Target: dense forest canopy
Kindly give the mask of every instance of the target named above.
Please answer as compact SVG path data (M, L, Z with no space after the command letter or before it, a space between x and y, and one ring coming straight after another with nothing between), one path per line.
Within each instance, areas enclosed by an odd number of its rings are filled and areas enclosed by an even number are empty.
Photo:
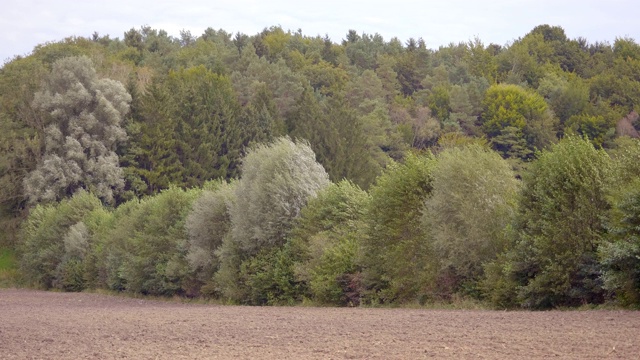
M28 57L16 57L0 68L0 227L0 245L17 249L26 281L37 286L76 290L92 287L160 295L214 296L242 303L267 304L298 302L305 298L333 304L383 303L446 300L459 296L489 301L496 306L540 308L612 301L640 305L640 245L637 228L639 158L640 44L624 36L609 44L568 38L560 26L541 25L507 45L485 44L479 38L430 50L422 39L397 40L350 30L341 43L272 27L253 35L208 29L198 37L184 30L178 38L147 26L125 32L122 39L95 34L90 38L75 37L37 46Z

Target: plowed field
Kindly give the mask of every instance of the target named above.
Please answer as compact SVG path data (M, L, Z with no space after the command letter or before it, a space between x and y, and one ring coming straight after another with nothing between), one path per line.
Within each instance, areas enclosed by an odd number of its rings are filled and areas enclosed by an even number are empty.
M274 307L251 307L200 305L135 299L84 293L61 293L6 289L0 291L0 359L418 359L422 358L513 359L555 358L596 359L613 358L640 359L640 312L620 311L578 311L522 312L403 309Z

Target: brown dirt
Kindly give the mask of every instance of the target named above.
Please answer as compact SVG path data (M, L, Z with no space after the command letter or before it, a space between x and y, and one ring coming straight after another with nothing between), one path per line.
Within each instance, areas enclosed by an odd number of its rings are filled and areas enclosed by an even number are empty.
M497 358L552 358L596 359L611 358L638 359L640 355L640 312L622 311L577 311L523 312L399 309L215 306L146 300L82 293L59 293L24 290L0 289L0 359L185 359L344 359Z

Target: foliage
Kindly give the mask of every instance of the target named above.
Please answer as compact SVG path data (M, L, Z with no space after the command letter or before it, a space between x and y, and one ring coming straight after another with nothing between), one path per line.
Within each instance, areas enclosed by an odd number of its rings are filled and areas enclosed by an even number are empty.
M482 277L482 265L493 260L505 249L506 242L505 229L510 223L515 212L516 200L515 198L519 185L509 164L496 153L480 145L473 144L467 146L450 148L438 154L436 164L432 171L432 194L426 201L422 222L428 238L432 243L434 255L438 260L440 268L439 272L443 285L452 286L448 289L439 289L440 293L451 293L462 290L463 285L469 286Z
M0 247L14 248L28 284L70 290L98 288L154 294L217 297L245 304L287 304L308 300L343 305L424 301L434 297L484 297L497 306L554 307L615 299L626 306L637 304L637 252L634 225L639 169L635 143L640 129L636 113L640 91L640 47L633 38L620 37L613 44L568 38L563 28L544 24L506 45L484 44L478 38L429 50L422 39L397 40L350 30L342 43L273 26L253 35L207 29L199 36L183 30L177 38L145 25L125 32L123 38L73 37L37 46L30 56L17 56L0 68L0 240ZM513 199L515 181L508 167L488 147L506 159L522 180L521 195ZM89 190L95 197L85 204L72 195ZM615 162L607 160L600 148L607 150Z
M630 184L627 189L617 196L621 198L617 201L609 227L613 240L600 246L598 253L603 269L604 288L612 292L622 305L640 305L640 238L638 231L640 224L640 192L637 187L640 183L636 180Z
M611 153L614 163L615 184L610 191L610 198L613 204L607 224L607 229L610 235L608 240L599 247L598 255L603 268L603 274L604 288L610 292L618 302L624 305L637 306L640 302L640 238L638 233L639 225L639 209L640 194L638 190L640 169L638 159L640 159L640 144L636 139L620 138L615 149Z
M389 166L370 190L371 199L367 208L366 220L367 226L367 236L363 238L361 261L364 267L364 281L369 293L368 300L387 302L414 300L425 288L428 278L433 275L433 260L424 232L420 226L421 213L424 202L432 190L432 172L434 161L431 155L408 154L402 164L396 163Z
M539 308L576 305L582 303L595 303L603 301L601 270L596 258L596 253L606 234L604 215L610 206L605 194L610 184L611 161L603 150L596 150L588 140L570 136L553 146L549 151L541 153L538 160L533 163L523 181L523 190L515 227L515 238L506 256L507 263L493 268L501 270L506 282L513 281L518 285L517 302L524 307ZM498 284L489 284L490 298L501 298L490 293L502 289ZM504 281L494 274L494 280Z
M16 257L15 252L7 248L0 248L0 288L13 287L17 285L19 281L18 270L18 265Z
M46 289L60 287L66 290L79 290L83 289L82 280L82 271L78 264L84 254L88 241L82 220L92 211L101 208L102 204L96 196L84 191L80 191L70 198L55 204L39 205L32 210L22 229L22 241L19 245L20 269L27 282Z
M230 179L236 176L242 147L245 142L241 128L239 108L229 78L214 73L202 66L169 72L168 78L164 81L152 83L146 94L142 97L138 117L131 122L128 129L131 133L131 141L124 155L129 166L128 173L142 180L145 184L143 193L152 194L172 184L185 187L200 186L206 181L218 178Z
M555 123L546 103L542 97L517 85L504 85L494 85L487 90L483 104L484 108L481 118L482 127L486 135L493 141L495 149L504 154L512 153L512 144L501 140L498 136L503 134L504 129L512 128L517 129L514 134L525 141L530 153L536 149L543 149L552 142L555 137L554 131ZM528 153L520 153L520 157L525 160Z
M194 200L200 194L198 190L185 191L177 188L170 188L155 196L140 201L134 200L119 207L114 215L116 222L105 237L102 271L106 273L106 285L113 290L124 290L129 292L153 295L162 295L185 294L190 290L191 272L186 258L187 250L187 234L185 230L185 221Z
M286 138L281 138L270 144L257 146L249 151L243 162L242 176L236 188L236 201L231 210L232 228L232 237L248 255L254 255L263 249L277 247L283 245L295 219L310 198L316 195L318 190L329 184L327 175L323 168L315 161L315 157L309 146L304 143L296 143Z
M244 264L246 272L253 274L262 268L260 258L274 256L285 243L295 220L309 199L315 196L318 191L329 184L328 176L322 166L315 161L315 155L307 144L293 141L287 138L281 138L270 144L259 145L249 151L243 162L242 175L235 190L236 200L230 211L232 227L229 238L225 239L220 253L221 259L221 270L227 279L234 279L235 274L243 270L239 267ZM226 296L234 299L233 294L243 293L235 288L242 285L225 279L222 291ZM259 278L266 282L273 281L276 285L281 280L271 277L274 273L268 273ZM270 283L264 283L265 289L275 286ZM236 298L239 302L244 299Z
M338 305L358 305L360 300L359 285L357 281L360 268L357 262L357 256L360 245L360 237L364 235L364 216L369 196L357 186L347 181L342 181L336 184L332 184L319 192L317 197L310 200L308 205L304 208L298 222L292 232L292 243L301 247L302 259L296 266L296 277L308 284L310 295L318 301Z
M188 236L188 247L187 260L192 270L196 272L199 280L205 283L209 292L215 293L216 287L212 280L214 273L218 270L219 264L218 251L224 240L229 234L231 227L231 221L230 210L235 199L235 183L216 181L205 190L194 203L187 217L185 225Z
M43 89L34 95L33 108L46 114L44 133L44 154L36 169L24 179L25 191L31 202L59 200L74 193L78 188L83 188L96 194L107 202L112 202L115 194L123 188L122 174L115 151L117 145L126 139L126 134L120 125L124 115L128 112L131 98L121 83L108 79L98 79L90 60L86 57L63 58L55 63Z

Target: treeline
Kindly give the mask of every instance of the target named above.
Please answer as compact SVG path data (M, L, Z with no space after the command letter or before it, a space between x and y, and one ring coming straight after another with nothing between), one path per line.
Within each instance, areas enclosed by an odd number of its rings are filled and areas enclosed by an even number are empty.
M636 140L640 126L634 108L640 96L640 46L631 38L617 38L614 45L567 38L562 28L542 25L508 45L483 44L479 39L430 50L421 39L405 42L349 31L342 44L273 27L253 36L209 29L197 38L184 31L178 39L146 26L126 32L123 40L106 37L74 38L38 46L28 58L16 57L0 69L0 223L5 230L0 243L19 249L25 276L31 283L70 290L98 287L152 294L206 295L254 304L295 302L307 298L338 304L447 300L456 295L486 299L499 306L551 307L614 300L637 305L640 280L638 242L633 227Z
M181 189L173 186L153 196L130 200L113 209L104 206L99 197L83 190L60 202L35 206L24 225L20 247L21 271L29 282L38 286L73 291L99 288L154 295L206 296L244 304L293 304L306 300L337 305L448 301L454 298L471 298L488 302L499 308L522 307L535 309L616 301L624 305L637 305L640 298L640 242L638 236L640 193L640 144L630 139L622 140L612 156L595 148L589 140L569 135L534 159L522 181L517 180L510 164L482 141L443 143L440 153L407 154L402 163L391 163L368 192L346 179L334 184L307 143L281 138L267 145L256 145L245 157L238 181L214 180L199 188Z

